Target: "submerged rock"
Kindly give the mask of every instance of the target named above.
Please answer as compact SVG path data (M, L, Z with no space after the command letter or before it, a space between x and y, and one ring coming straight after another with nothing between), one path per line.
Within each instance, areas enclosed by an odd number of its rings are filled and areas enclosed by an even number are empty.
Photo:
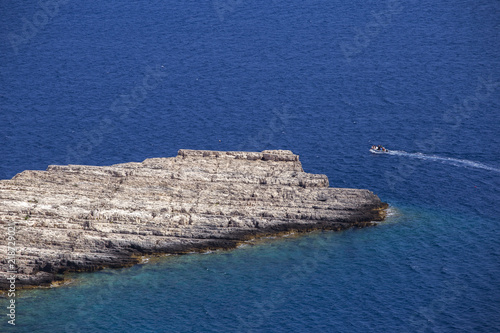
M142 255L165 253L182 253L223 248L233 248L243 241L251 238L293 231L305 231L317 229L340 230L371 225L385 217L386 204L369 190L330 188L326 175L310 174L303 171L298 155L286 150L272 150L260 152L234 152L187 150L179 150L177 157L147 159L141 163L134 162L101 167L77 165L50 165L46 171L25 171L8 180L0 180L0 222L6 234L8 229L15 238L0 237L0 249L7 257L2 256L0 268L3 275L9 276L9 271L16 271L16 288L46 285L62 279L61 273L71 271L92 271L107 267L123 267L137 263ZM9 280L1 278L0 289L9 289Z

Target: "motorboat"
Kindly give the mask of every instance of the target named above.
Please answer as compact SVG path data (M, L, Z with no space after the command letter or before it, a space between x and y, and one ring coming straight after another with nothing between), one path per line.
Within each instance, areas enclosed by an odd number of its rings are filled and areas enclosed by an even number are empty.
M370 148L370 152L376 154L380 154L387 153L390 151L384 147L380 145L374 145Z

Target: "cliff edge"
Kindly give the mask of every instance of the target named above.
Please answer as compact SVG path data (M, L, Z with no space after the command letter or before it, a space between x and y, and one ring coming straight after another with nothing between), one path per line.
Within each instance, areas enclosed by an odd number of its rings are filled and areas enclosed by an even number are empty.
M187 150L181 149L176 157L147 159L141 163L133 162L109 166L55 165L49 166L46 171L25 171L8 180L0 180L0 224L4 231L0 241L0 250L3 254L0 263L0 289L7 290L9 271L16 272L16 288L43 286L63 279L62 274L69 271L92 271L107 267L122 267L137 264L140 256L161 253L181 253L221 248L233 248L246 239L285 232L321 229L340 230L371 225L385 217L386 204L370 191L357 189L331 188L326 175L310 174L303 171L298 155L286 150L272 150L260 152L234 152Z

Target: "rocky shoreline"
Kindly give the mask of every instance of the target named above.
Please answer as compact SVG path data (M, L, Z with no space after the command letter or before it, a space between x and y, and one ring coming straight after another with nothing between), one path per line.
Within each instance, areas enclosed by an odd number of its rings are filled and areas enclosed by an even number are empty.
M166 253L176 254L217 249L231 249L247 239L296 231L301 232L319 229L334 230L368 226L384 219L386 204L370 191L357 189L330 188L327 176L304 172L298 156L287 150L272 150L260 152L234 152L187 150L181 149L176 157L147 159L141 163L133 162L109 166L51 165L44 171L27 170L8 180L0 180L0 222L5 235L14 230L14 238L2 237L0 241L0 251L5 254L0 262L0 291L9 289L9 271L16 271L16 289L45 286L64 279L64 272L93 271L108 267L125 267L138 263L141 256ZM15 267L11 265L10 258L15 258Z

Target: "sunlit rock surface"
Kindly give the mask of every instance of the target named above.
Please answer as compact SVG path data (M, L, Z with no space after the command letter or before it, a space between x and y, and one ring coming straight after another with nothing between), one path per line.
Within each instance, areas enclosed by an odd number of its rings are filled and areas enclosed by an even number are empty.
M303 172L299 157L290 151L274 150L259 152L235 152L179 150L177 157L148 159L140 163L133 162L102 167L77 165L49 166L46 171L25 171L8 180L0 180L0 221L5 237L9 226L15 223L15 244L8 244L8 238L1 236L0 249L3 254L1 258L1 271L6 277L12 268L8 259L13 257L11 248L15 248L16 288L44 285L63 279L62 273L69 271L90 271L108 267L123 267L138 262L140 256L161 253L181 253L220 248L233 248L243 241L255 237L293 231L321 229L339 230L370 225L385 217L386 204L370 191L357 189L330 188L327 176ZM8 289L8 282L4 276L0 283L0 289Z

